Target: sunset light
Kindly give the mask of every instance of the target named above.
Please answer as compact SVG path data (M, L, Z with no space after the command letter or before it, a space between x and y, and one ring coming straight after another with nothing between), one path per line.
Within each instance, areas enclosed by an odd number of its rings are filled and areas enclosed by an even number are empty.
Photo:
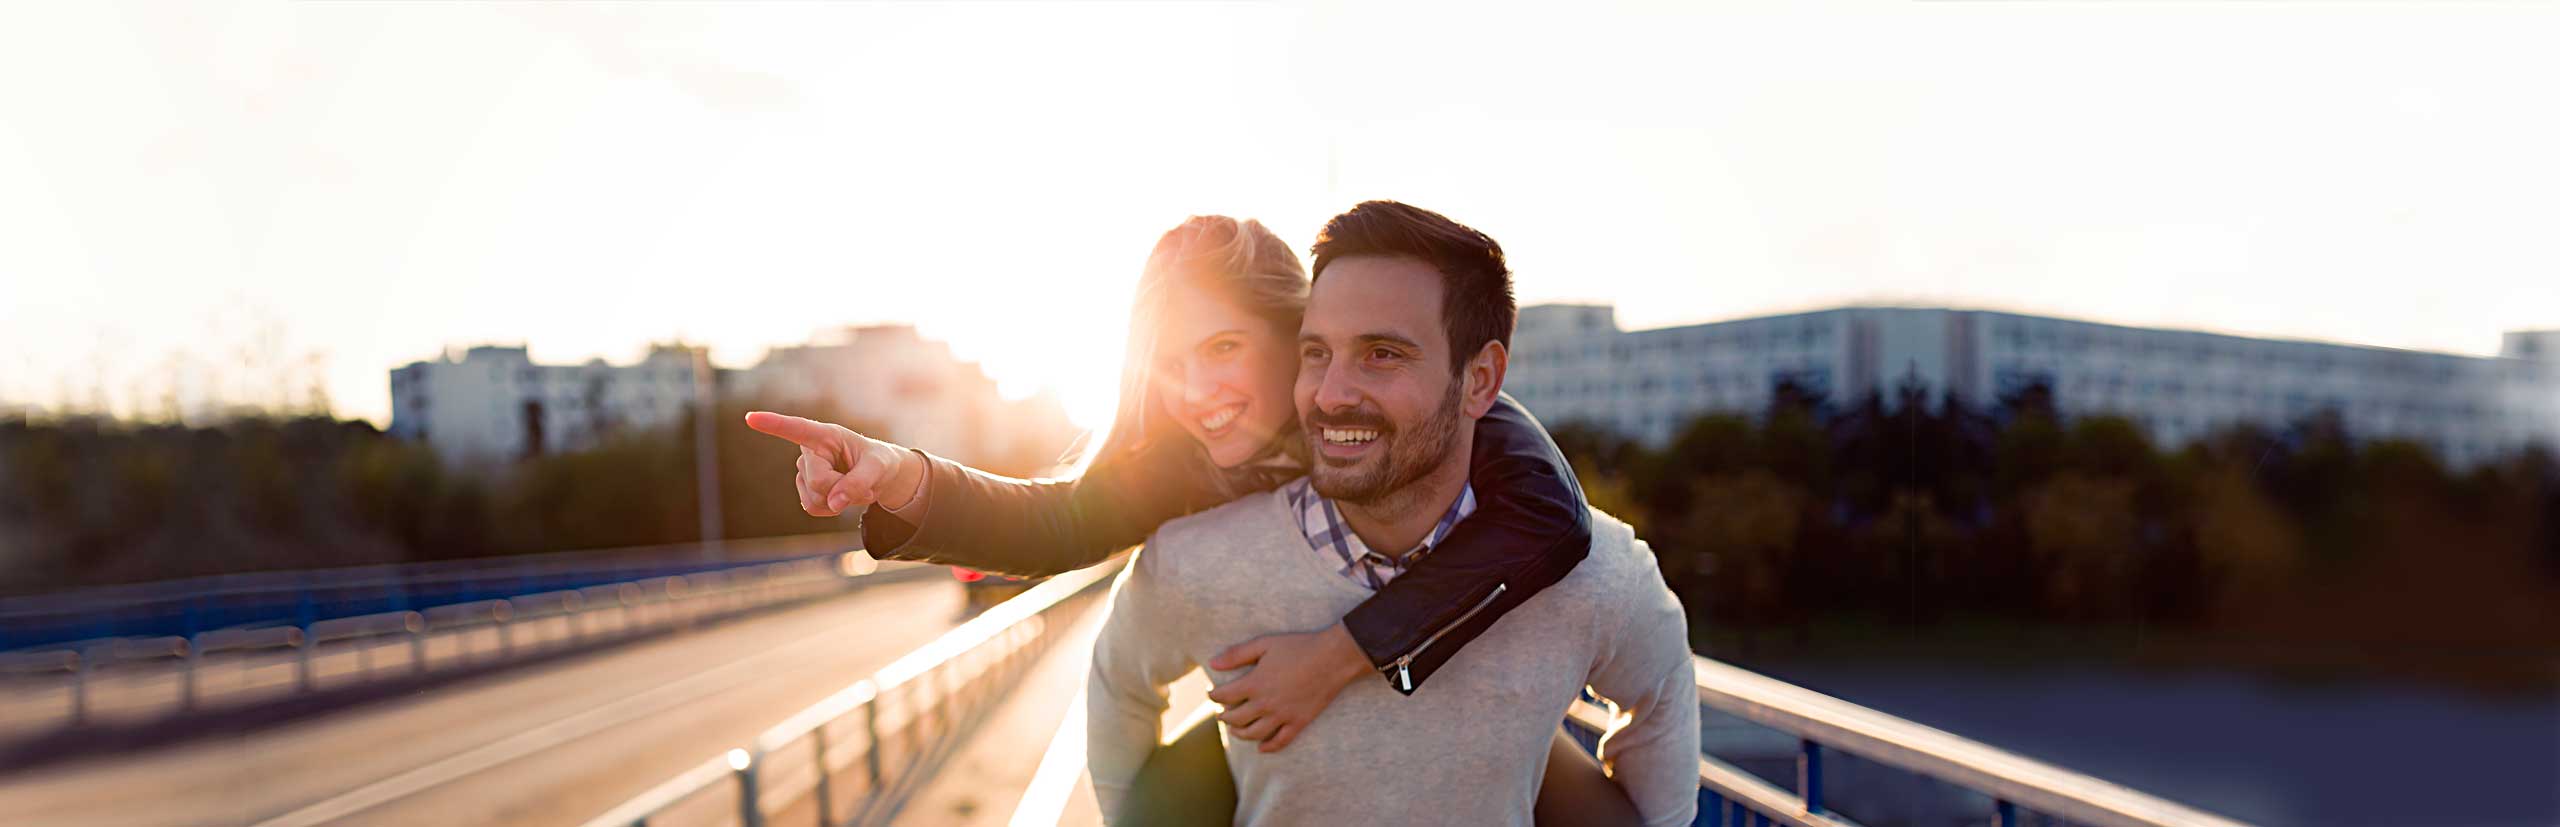
M632 361L651 340L703 341L726 366L845 324L909 320L984 366L1013 395L1052 386L1081 425L1107 418L1128 287L1154 236L1195 212L1258 217L1302 250L1322 218L1364 197L1396 197L1466 217L1509 241L1524 301L1612 300L1635 327L1863 301L1917 301L2479 354L2494 352L2496 331L2560 325L2560 260L2523 230L2560 219L2527 194L2560 188L2546 152L2560 132L2550 107L2491 105L2538 97L2531 68L2491 64L2529 6L2469 6L2463 14L2404 20L2381 6L2342 8L2313 39L2288 36L2294 64L2338 70L2301 86L2253 75L2258 31L2294 31L2276 6L2225 6L2172 70L2153 71L2149 44L2193 29L2184 11L2142 4L2076 4L2018 14L1971 4L1627 5L1566 17L1520 9L1359 8L1319 3L1206 5L424 6L357 4L207 6L149 21L115 5L52 4L0 35L0 64L11 76L73 78L6 91L17 130L0 134L0 219L15 229L0 256L0 402L154 411L262 337L285 376L318 373L337 413L385 422L384 368L471 343L525 343L539 362ZM2468 25L2480 39L2385 78L2360 60L2376 37ZM2191 117L2224 125L2211 142L2175 131ZM1503 42L1541 41L1530 61ZM2004 49L2045 71L2015 73ZM1985 178L1988 165L2042 172ZM472 61L443 60L467 40Z
M1454 824L2351 827L2560 824L2560 105L2560 1L1915 2L1911 0L978 0L391 2L279 0L0 0L0 825L465 824L483 827Z

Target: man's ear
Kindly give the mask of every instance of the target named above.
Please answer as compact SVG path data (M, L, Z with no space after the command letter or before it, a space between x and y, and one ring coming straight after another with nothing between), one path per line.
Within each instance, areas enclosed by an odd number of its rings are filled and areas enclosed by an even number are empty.
M1488 412L1495 403L1507 372L1508 355L1506 346L1497 339L1486 343L1469 361L1462 374L1462 409L1469 418L1480 418Z

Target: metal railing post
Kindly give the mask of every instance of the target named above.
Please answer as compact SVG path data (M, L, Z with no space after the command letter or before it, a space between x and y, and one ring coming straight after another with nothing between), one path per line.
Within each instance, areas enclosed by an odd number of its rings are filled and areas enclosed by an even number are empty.
M497 627L500 661L510 660L513 655L513 647L511 627L512 600L501 600L492 610L493 620Z
M88 692L94 657L91 652L92 647L84 647L72 650L74 677L72 692L70 721L75 725L86 723L88 716Z
M308 625L296 628L297 638L296 643L299 648L298 671L298 691L305 693L313 691L316 683L314 655L317 643L312 627Z
M407 613L404 623L411 636L411 653L413 664L413 674L423 674L427 669L427 655L426 624L422 613L413 611Z
M869 790L871 795L878 796L881 790L884 774L883 769L882 746L880 739L879 720L880 699L876 697L869 703L865 704L864 726L866 735Z
M951 685L953 678L952 665L960 655L955 654L953 658L944 660L932 667L918 679L922 689L928 693L934 721L932 737L938 739L950 729L950 715L953 696Z
M181 705L182 711L193 711L199 705L199 674L202 663L202 634L190 634L185 643L186 662L183 667Z
M743 761L732 758L733 771L739 787L740 827L763 827L764 821L760 805L760 793L757 774L762 763L758 755L748 754Z
M1801 739L1798 786L1807 812L1813 814L1824 813L1822 790L1822 747L1811 739Z
M811 731L816 774L815 793L817 798L816 807L819 827L835 827L831 787L832 772L827 755L827 725L821 724Z
M1994 827L2021 827L2022 823L2019 818L2015 804L2007 800L2003 799L1995 802L1995 812Z

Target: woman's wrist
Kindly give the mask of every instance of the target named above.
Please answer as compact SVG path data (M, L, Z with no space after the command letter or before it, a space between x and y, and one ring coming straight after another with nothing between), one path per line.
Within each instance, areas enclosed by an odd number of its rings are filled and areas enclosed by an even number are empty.
M903 446L884 443L894 460L892 470L882 485L876 502L884 508L893 512L904 511L922 497L928 462L920 452Z
M1323 633L1325 659L1330 666L1338 685L1348 685L1373 672L1373 666L1366 653L1348 631L1347 625L1339 621Z

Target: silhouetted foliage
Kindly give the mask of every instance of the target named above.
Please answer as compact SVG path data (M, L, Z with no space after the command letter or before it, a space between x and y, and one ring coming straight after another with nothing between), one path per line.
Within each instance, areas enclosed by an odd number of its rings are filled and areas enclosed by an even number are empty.
M229 573L691 542L701 539L693 425L689 415L668 427L616 433L588 450L537 456L505 467L448 468L427 445L390 438L368 424L319 418L249 418L196 427L78 418L42 422L0 418L0 592L46 591L99 584ZM801 512L791 482L797 448L740 425L747 404L724 406L716 433L724 537L733 539L855 529L856 518L815 519ZM1028 475L1058 457L1058 445L1023 444L1011 456L982 459L992 470ZM804 405L794 411L879 433L843 412Z
M2560 642L2560 463L2545 448L2456 475L2420 444L2397 440L2355 441L2329 413L2279 428L2238 426L2181 446L2156 446L2137 423L2116 416L2060 417L2047 387L2027 386L1984 411L1907 386L1838 404L1784 387L1761 417L1705 414L1656 450L1571 422L1554 431L1567 453L1598 504L1638 525L1700 627L1732 631L1794 629L1821 618L1864 618L1907 626L1960 617L2004 623L2161 627L2267 645L2553 650Z

